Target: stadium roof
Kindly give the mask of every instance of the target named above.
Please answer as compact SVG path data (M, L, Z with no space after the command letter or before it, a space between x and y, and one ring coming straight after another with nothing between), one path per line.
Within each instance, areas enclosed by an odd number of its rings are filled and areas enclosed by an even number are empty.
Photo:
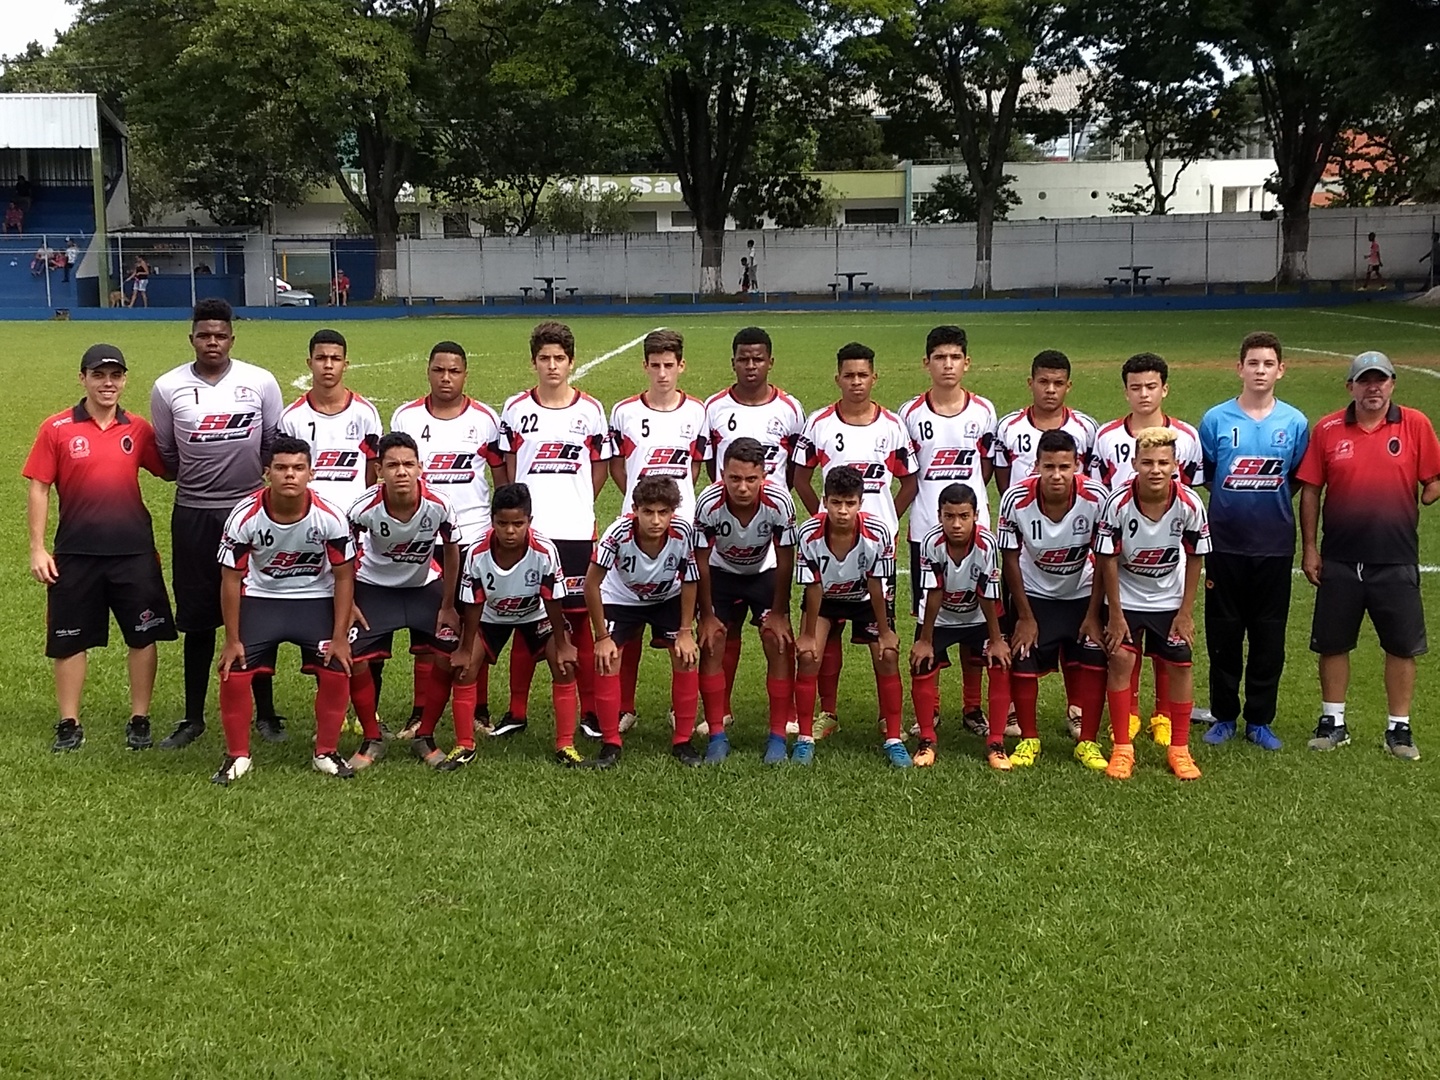
M92 94L0 94L0 149L93 149L100 146L100 118L124 136L125 126Z
M1021 101L1041 106L1049 110L1062 113L1074 113L1080 110L1083 91L1090 77L1088 68L1062 73L1048 82L1041 80L1033 68L1026 70ZM858 93L849 102L878 118L889 115L878 91L872 88ZM927 80L932 100L939 104L942 99L938 86Z

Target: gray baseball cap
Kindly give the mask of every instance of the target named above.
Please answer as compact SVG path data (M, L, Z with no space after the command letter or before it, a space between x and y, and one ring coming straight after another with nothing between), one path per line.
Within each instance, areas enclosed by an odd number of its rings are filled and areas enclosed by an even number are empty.
M1393 363L1386 355L1378 351L1367 351L1356 356L1352 362L1347 377L1347 381L1354 381L1364 374L1371 371L1379 371L1389 378L1394 378L1396 373Z

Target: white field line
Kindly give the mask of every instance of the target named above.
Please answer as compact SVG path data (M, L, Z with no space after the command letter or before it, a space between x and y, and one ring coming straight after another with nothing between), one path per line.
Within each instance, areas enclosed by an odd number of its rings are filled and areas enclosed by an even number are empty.
M1288 346L1289 351L1320 355L1324 355L1353 360L1354 355L1335 351ZM1426 375L1430 377L1440 379L1440 370L1427 367L1403 364L1396 364L1395 368Z
M424 358L419 354L413 354L409 356L373 362L356 362L349 365L348 370L379 367L394 366L402 364L417 364ZM311 374L307 372L292 381L291 386L298 390L307 391L311 388Z
M1362 321L1402 326L1423 330L1440 331L1440 325L1404 320L1385 318L1316 308L1309 309L1311 314Z
M578 381L594 369L640 344L650 331L635 338L587 362L576 369L571 377L572 382ZM662 326L654 329L663 329Z

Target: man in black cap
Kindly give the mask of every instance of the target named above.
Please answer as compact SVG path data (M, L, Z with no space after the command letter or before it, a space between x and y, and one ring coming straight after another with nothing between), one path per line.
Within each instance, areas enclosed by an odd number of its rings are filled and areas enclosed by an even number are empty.
M108 645L110 612L114 613L128 647L131 717L126 728L126 745L135 751L151 746L149 710L157 666L156 641L175 639L177 635L155 545L151 520L141 496L137 472L143 467L158 477L167 474L149 422L118 407L128 372L122 352L112 345L96 344L82 355L79 380L86 394L74 407L51 416L42 424L22 473L29 481L28 518L32 576L48 587L46 655L53 659L59 717L53 751L77 750L85 740L79 717L89 648ZM52 554L46 545L50 490L54 486L59 497L59 521Z

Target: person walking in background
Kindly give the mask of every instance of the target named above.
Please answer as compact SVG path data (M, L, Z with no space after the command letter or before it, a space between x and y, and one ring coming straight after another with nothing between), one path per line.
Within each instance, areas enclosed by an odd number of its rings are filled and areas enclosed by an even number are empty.
M71 278L72 269L78 266L80 251L76 242L72 237L67 237L64 253L64 275L62 280L68 283Z
M1371 231L1368 235L1368 251L1366 257L1366 272L1362 289L1367 289L1372 277L1383 290L1384 282L1381 272L1382 263L1380 247L1375 233Z
M1428 252L1419 258L1418 263L1430 262L1428 279L1429 287L1434 288L1440 279L1437 279L1437 264L1440 264L1440 232L1432 233L1430 248Z
M143 306L148 309L148 279L150 275L150 268L143 258L137 256L131 274L126 277L125 281L133 284L126 306L134 307L137 301L143 300Z

